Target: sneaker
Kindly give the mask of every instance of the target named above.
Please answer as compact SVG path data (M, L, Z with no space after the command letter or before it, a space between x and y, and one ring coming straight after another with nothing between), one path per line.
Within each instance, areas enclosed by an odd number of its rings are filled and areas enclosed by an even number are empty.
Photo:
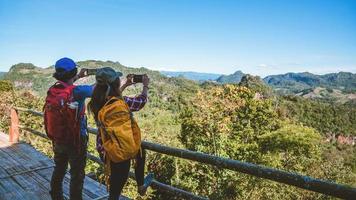
M154 179L154 175L153 173L149 173L145 178L144 181L144 185L138 187L138 193L141 195L139 196L144 196L146 193L147 189L151 184Z

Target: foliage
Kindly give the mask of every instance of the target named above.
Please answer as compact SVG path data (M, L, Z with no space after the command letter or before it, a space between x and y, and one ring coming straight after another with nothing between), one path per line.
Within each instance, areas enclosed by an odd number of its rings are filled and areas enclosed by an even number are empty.
M13 91L13 86L11 82L7 81L0 80L0 92L9 92Z
M256 76L248 75L248 74L243 76L239 84L239 86L247 87L248 88L254 92L256 93L256 92L261 94L265 97L269 97L273 95L273 93L272 88L265 84L262 79L258 76Z
M14 96L13 85L9 82L0 80L0 132L7 132L9 128L10 120L9 118L10 114L10 107L11 107Z
M301 97L286 96L280 99L279 104L279 112L281 116L286 118L290 118L303 123L304 125L312 127L324 134L331 133L347 135L356 135L356 101L351 101L341 104L341 103L318 101L320 100L313 100L305 99Z
M233 85L226 85L222 87L213 86L208 90L199 92L195 99L186 107L181 115L182 121L182 127L180 138L185 147L189 149L238 160L261 164L277 168L323 178L336 179L344 183L353 184L351 175L347 174L348 167L341 162L337 162L338 169L330 168L330 171L325 171L319 166L332 166L323 160L322 153L321 135L315 130L301 125L295 124L287 120L281 121L270 99L255 99L252 91L246 88ZM180 165L180 181L183 187L202 195L206 195L213 199L267 199L326 198L318 194L310 193L291 187L224 170L196 163L185 163ZM337 170L340 174L335 174L333 170Z
M278 124L277 116L273 110L271 101L262 101L254 98L254 94L248 88L242 87L238 87L234 85L225 85L222 87L216 87L204 92L199 92L194 100L191 107L187 107L182 114L182 125L181 140L188 149L205 152L216 155L228 156L233 158L240 159L239 156L245 157L245 151L248 152L252 149L256 148L255 142L257 137L277 128ZM240 143L250 143L246 146L237 146L233 143L223 143L230 140L242 141ZM227 154L218 152L223 149L225 149ZM252 160L255 155L250 155ZM229 154L234 152L239 154ZM207 144L215 144L212 146ZM208 147L213 149L205 149Z
M283 168L283 169L301 172L305 173L312 164L320 162L322 149L320 148L321 144L321 137L319 133L315 130L311 128L299 125L292 124L286 120L281 127L281 128L264 135L259 138L260 142L260 151L268 158L273 158L273 160L267 159L269 165L278 168Z

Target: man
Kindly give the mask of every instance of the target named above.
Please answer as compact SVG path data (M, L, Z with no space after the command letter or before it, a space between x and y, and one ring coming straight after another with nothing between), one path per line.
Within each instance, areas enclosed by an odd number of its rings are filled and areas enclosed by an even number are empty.
M50 193L53 200L63 200L63 193L62 184L69 162L71 179L70 182L70 199L77 200L82 200L82 195L83 183L85 176L85 172L88 135L87 132L87 120L85 114L85 99L91 97L93 88L91 85L72 85L76 80L85 76L86 69L82 69L77 75L77 65L71 58L61 58L55 64L55 72L53 76L57 81L48 91L44 111L45 126L48 137L52 140L53 146L55 167L52 176Z

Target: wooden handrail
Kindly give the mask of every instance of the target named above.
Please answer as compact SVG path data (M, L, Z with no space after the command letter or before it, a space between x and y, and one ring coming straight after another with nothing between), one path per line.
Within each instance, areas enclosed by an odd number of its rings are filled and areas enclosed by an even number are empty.
M202 163L212 165L222 169L228 169L262 178L272 180L277 182L295 186L304 189L344 199L352 199L356 197L356 188L328 181L305 176L295 173L285 171L245 162L220 157L198 152L188 150L169 147L154 143L143 141L141 146L145 149L164 154L199 162ZM21 111L35 113L41 117L41 113L31 110L21 108ZM97 134L97 129L88 127L88 133Z

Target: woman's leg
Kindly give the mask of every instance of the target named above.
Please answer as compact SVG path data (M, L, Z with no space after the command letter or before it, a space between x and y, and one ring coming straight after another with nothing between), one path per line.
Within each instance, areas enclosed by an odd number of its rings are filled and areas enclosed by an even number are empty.
M111 167L110 186L110 193L109 200L118 200L124 186L128 178L128 175L130 167L130 160L129 160L118 163L115 163L111 162Z
M138 153L136 157L135 174L136 181L138 186L143 186L144 184L144 174L145 160L146 158L145 154L145 150L141 149L139 153Z

